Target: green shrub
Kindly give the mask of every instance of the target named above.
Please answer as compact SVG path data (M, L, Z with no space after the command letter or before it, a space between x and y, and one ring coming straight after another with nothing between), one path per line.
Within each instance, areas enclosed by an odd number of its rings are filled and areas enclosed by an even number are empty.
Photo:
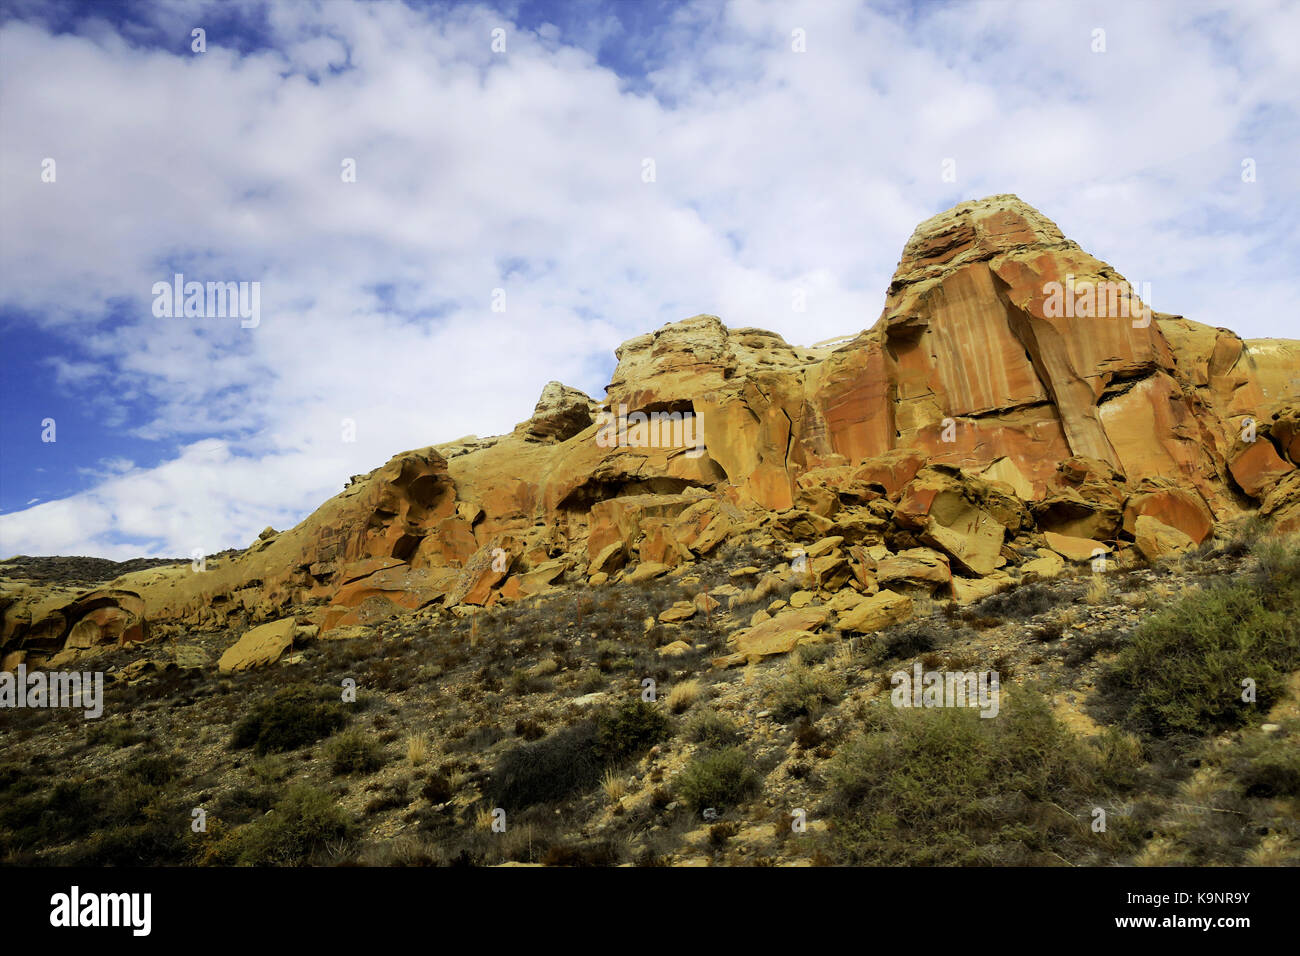
M494 805L518 810L538 803L562 799L576 791L594 787L600 777L602 766L596 754L596 722L585 721L559 730L536 742L524 744L502 754L493 774L491 792Z
M1282 730L1271 733L1247 732L1220 760L1237 783L1243 796L1270 799L1276 798L1300 797L1300 742L1296 739L1300 731L1300 720L1293 719L1283 722Z
M421 794L431 803L436 805L448 802L454 795L454 789L451 781L443 771L434 771L429 777L422 787Z
M1087 815L1102 793L1084 797L1085 791L1098 790L1098 759L1055 719L1044 698L1021 688L1012 696L1004 688L999 716L987 720L968 708L898 709L879 706L874 730L845 743L829 766L829 807L834 823L834 846L843 862L858 864L915 865L1060 862L1057 850L1074 840L1076 852L1088 845Z
M797 662L787 666L785 673L774 681L768 691L769 704L773 714L778 720L785 722L803 715L815 714L823 705L836 699L843 691L843 681L832 673L811 669Z
M1022 621L1046 612L1066 598L1060 590L1044 584L1032 583L992 595L975 604L970 610L975 614L1005 618L1015 621Z
M562 799L576 792L594 787L598 783L603 770L639 754L669 735L670 721L659 709L639 699L600 713L593 719L559 730L536 742L524 744L505 753L498 762L490 790L495 805L517 809Z
M155 787L161 786L169 782L179 774L178 764L183 760L177 755L147 755L134 758L121 770L124 776Z
M594 693L603 689L606 685L606 679L597 667L584 667L576 676L574 688L579 695Z
M331 692L313 688L295 687L280 691L272 698L254 707L234 728L231 744L236 749L253 748L258 755L296 749L331 735L342 728L348 721L349 713Z
M1255 583L1269 608L1281 611L1300 610L1300 537L1262 537L1255 541L1250 549L1258 564L1255 576Z
M87 732L87 742L91 745L104 745L116 748L128 747L146 740L146 735L136 730L129 721L121 720L111 720L92 724Z
M602 765L617 764L641 753L670 736L670 721L661 709L638 698L601 713L596 718L596 756Z
M312 862L328 850L347 845L358 834L358 826L354 818L335 803L328 795L305 784L298 784L290 787L269 813L236 832L236 861L241 865L263 866L270 865L300 865Z
M696 756L678 776L673 784L675 796L697 814L707 808L721 808L735 806L758 789L761 779L753 767L749 756L741 747L728 747L720 750L706 751Z
M0 803L0 830L10 831L14 842L18 844L44 845L57 840L75 839L84 835L95 826L102 806L102 789L86 781L59 781L51 789Z
M1102 693L1125 704L1125 722L1133 728L1157 736L1188 734L1200 736L1239 726L1268 710L1284 692L1284 675L1300 665L1300 635L1288 611L1279 606L1290 602L1289 593L1235 582L1192 592L1144 621L1102 677ZM1256 703L1242 702L1244 679L1255 681Z
M616 865L619 861L618 850L612 842L607 840L573 845L562 844L551 847L541 861L544 866L567 866L574 867L597 866L606 867Z
M698 711L687 721L684 732L689 741L702 744L707 747L717 749L736 743L740 738L739 728L728 716L713 710Z
M340 733L327 744L326 751L334 773L340 775L346 774L373 773L381 768L385 764L384 749L370 736L356 727Z
M937 645L934 629L930 622L915 622L891 628L863 644L862 657L863 663L872 666L891 660L911 658L933 650Z
M826 660L834 654L838 652L839 648L836 643L822 641L824 642L811 643L800 645L795 650L795 655L800 663L807 666L814 666Z
M176 820L184 817L179 813L174 817L158 816L135 823L102 826L84 843L72 847L59 856L59 864L86 867L121 866L153 866L184 861L188 855L187 838L188 828L177 825Z
M183 863L186 855L184 839L189 808L179 804L168 785L176 773L162 766L170 758L154 756L137 758L116 775L92 780L60 781L47 790L11 795L0 803L0 850L21 847L34 852L38 861L60 865L98 866L111 865L165 865Z
M520 696L550 689L553 685L553 681L548 677L542 674L535 673L533 668L520 667L513 670L507 681L507 686L511 693Z

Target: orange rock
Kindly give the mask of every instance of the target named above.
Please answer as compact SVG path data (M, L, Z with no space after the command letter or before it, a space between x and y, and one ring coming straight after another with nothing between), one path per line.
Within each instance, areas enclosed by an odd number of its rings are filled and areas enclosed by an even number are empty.
M1194 548L1196 544L1190 536L1175 528L1169 526L1148 515L1140 515L1135 522L1135 532L1136 547L1148 561L1154 562L1162 558L1178 555Z
M1266 495L1260 504L1260 514L1272 520L1274 532L1281 534L1300 531L1300 468L1286 474Z
M1229 468L1238 485L1253 498L1261 498L1278 481L1285 475L1294 470L1294 466L1281 459L1273 445L1262 436L1255 441L1243 444L1238 454L1232 459Z
M865 598L840 615L835 625L840 631L868 632L880 630L909 619L913 612L913 602L910 597L888 590L883 590L876 594Z
M854 473L854 477L872 485L879 485L888 497L896 500L903 487L911 481L925 462L925 457L920 452L904 449L898 449L872 458L859 467Z
M1095 540L1063 535L1048 531L1044 535L1048 547L1069 561L1080 562L1090 560L1101 554L1108 554L1111 550L1110 546Z
M1270 428L1270 436L1284 457L1293 464L1300 465L1300 403L1292 403L1273 413Z
M947 556L927 548L912 548L889 556L877 562L876 578L883 589L890 586L912 588L932 593L939 588L950 589L952 576Z
M498 543L491 547L485 547L472 557L447 594L445 602L448 607L460 604L484 606L492 595L492 589L502 582L508 575L512 560L509 550Z
M1123 529L1130 534L1135 534L1137 518L1144 515L1149 516L1188 535L1198 545L1213 531L1214 523L1213 517L1203 498L1194 490L1181 487L1166 479L1143 482L1138 491L1129 497L1125 505L1123 517Z
M758 657L787 653L799 644L815 640L811 634L824 624L829 616L829 611L822 608L805 608L782 611L772 618L752 627L737 632L728 637L728 642L734 645L737 654L746 657Z
M292 645L295 633L296 623L291 617L250 629L233 645L224 652L218 662L219 673L237 672L273 663Z

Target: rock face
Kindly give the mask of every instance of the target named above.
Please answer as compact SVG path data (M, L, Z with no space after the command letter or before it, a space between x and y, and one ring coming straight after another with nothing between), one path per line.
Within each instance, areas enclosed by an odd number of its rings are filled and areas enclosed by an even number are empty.
M396 455L285 532L268 528L245 552L125 575L96 592L55 594L5 585L0 652L42 655L152 639L180 627L247 626L300 612L322 630L367 628L431 606L463 612L530 597L583 575L595 585L625 575L649 579L710 555L725 541L759 533L781 544L812 594L883 595L859 608L837 607L842 619L864 628L908 614L903 591L970 599L1023 573L1057 574L1062 563L1144 547L1160 554L1205 540L1217 524L1257 507L1283 527L1300 527L1300 342L1242 340L1230 332L1150 310L1137 286L1063 236L1050 220L1012 195L962 203L920 225L906 244L877 323L833 348L801 348L758 328L728 329L716 316L698 315L624 342L603 403L554 381L546 385L531 417L506 436L463 439ZM779 617L779 635L759 625L737 642L739 655L804 641L809 628Z

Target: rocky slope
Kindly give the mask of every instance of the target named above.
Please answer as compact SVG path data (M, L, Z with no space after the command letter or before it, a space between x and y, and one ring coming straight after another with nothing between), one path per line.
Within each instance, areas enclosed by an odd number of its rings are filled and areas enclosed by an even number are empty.
M222 676L214 665L241 629L196 630L173 642L105 649L93 666L108 673L101 720L85 720L77 709L15 709L0 722L0 864L155 865L350 863L393 865L806 865L811 864L1296 865L1300 859L1300 635L1275 631L1270 611L1291 622L1300 610L1300 550L1278 551L1251 526L1182 555L1128 570L1032 572L1033 581L966 606L915 596L908 621L836 640L802 632L794 652L729 669L712 666L745 622L824 607L786 566L765 573L772 550L732 542L659 578L569 587L458 619L430 607L382 622L358 640L302 640L274 664ZM996 721L964 708L898 709L891 685L914 668L998 672L1002 686ZM1243 704L1237 674L1255 675L1259 697Z

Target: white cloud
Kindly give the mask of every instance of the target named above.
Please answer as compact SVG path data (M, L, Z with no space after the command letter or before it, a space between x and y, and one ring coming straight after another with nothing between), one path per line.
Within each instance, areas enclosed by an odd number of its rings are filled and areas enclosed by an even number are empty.
M272 4L264 9L275 51L240 56L212 29L206 55L143 49L101 24L91 36L51 35L37 23L12 20L0 28L0 304L26 310L78 348L48 360L57 384L90 392L106 426L182 444L176 460L107 477L88 491L0 518L0 552L130 555L245 545L263 525L289 523L396 451L474 433L503 432L528 414L543 384L554 377L599 395L619 341L702 310L806 344L872 325L903 244L915 224L959 199L1015 191L1119 271L1153 285L1155 307L1255 335L1290 335L1296 117L1287 92L1300 86L1298 55L1281 37L1298 12L1286 4L1039 4L1031 16L1008 16L1005 3L922 7L911 23L849 3L745 3L680 7L659 37L648 82L626 84L589 52L622 28L599 12L574 47L554 31L532 36L485 7L418 12L397 4ZM253 330L226 319L153 319L149 289L176 267L192 279L261 281L263 322ZM184 38L205 7L177 3L157 15L167 34ZM509 27L507 55L490 52L490 29ZM1240 182L1241 157L1259 159L1259 182ZM39 182L43 157L58 160L57 184ZM108 301L131 303L117 324L105 325ZM939 162L957 159L958 183L940 182ZM1093 27L1107 29L1107 53L1089 52ZM357 442L340 442L341 419L357 421ZM640 181L642 158L656 159L657 182ZM808 290L808 312L791 311L794 288ZM793 28L806 30L808 53L790 50ZM506 314L489 310L496 287L507 289ZM357 183L340 181L344 158L357 161Z

